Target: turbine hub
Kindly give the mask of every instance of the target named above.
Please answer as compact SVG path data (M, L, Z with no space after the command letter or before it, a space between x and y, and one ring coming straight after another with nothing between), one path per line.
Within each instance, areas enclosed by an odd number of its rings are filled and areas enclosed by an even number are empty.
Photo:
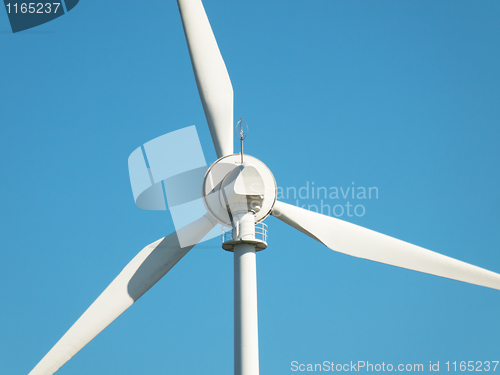
M254 219L254 224L262 221L270 214L276 200L277 190L275 179L268 167L261 161L249 155L244 155L244 163L241 163L241 154L233 154L221 158L212 164L205 175L202 193L204 203L207 210L218 222L225 226L233 227L234 221L247 214L251 214Z

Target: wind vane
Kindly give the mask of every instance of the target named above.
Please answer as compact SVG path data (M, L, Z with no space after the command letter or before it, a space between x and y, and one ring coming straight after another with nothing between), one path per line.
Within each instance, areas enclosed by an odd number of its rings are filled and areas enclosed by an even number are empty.
M241 143L241 164L243 164L243 141L246 137L248 133L248 125L240 118L236 126L236 130Z

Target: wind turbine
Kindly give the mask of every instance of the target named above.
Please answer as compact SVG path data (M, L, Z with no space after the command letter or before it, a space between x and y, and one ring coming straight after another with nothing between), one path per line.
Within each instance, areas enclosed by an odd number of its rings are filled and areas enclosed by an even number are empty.
M179 6L199 91L218 158L212 165L204 179L203 188L207 214L186 227L144 248L125 268L111 284L34 369L30 374L52 374L138 299L178 262L216 223L229 224L233 228L232 237L225 242L225 247L234 251L235 267L235 374L258 374L257 306L255 273L255 251L266 246L264 239L255 237L255 224L261 223L267 216L272 215L336 251L354 256L496 289L500 289L500 275L340 220L315 213L277 201L275 191L276 184L270 170L257 159L244 154L242 163L239 155L233 153L233 136L232 89L227 72L200 0L178 0ZM181 246L180 238L190 242L188 246Z

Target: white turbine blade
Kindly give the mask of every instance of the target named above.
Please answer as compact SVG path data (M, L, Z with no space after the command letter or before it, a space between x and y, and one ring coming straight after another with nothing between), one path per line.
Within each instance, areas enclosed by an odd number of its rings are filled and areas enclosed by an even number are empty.
M204 110L218 158L228 155L233 153L233 90L227 70L210 25L201 0L178 0L178 4L190 55L194 73Z
M500 290L500 275L490 271L388 236L338 219L313 212L281 202L276 201L272 214L279 219L325 245L335 251L349 255L408 269L465 282Z
M179 230L184 237L189 233L192 245L182 248L179 243L176 232L145 247L122 271L76 322L45 356L28 375L51 375L55 372L127 309L167 273L186 253L215 226L207 215L203 217Z

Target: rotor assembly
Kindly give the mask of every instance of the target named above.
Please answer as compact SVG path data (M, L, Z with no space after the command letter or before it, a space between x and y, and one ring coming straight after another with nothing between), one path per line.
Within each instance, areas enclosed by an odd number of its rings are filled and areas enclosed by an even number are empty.
M233 88L201 0L177 0L195 78L216 154L218 158L205 173L202 185L202 200L206 211L169 235L147 245L136 255L28 375L50 375L55 372L151 288L197 244L213 234L212 230L219 224L231 230L223 230L223 248L232 252L234 263L234 375L259 375L256 251L266 248L267 231L263 220L270 215L335 251L355 257L500 290L500 274L475 266L348 222L283 202L277 201L277 186L273 174L263 162L243 152L243 142L249 129L242 119L238 122L236 131L241 143L241 153L234 153ZM160 196L175 201L176 205L169 205L170 211L179 210L181 204L194 202L203 210L199 195L201 179L207 163L201 154L201 164L191 165L186 176L179 172L183 160L174 153L167 161L157 157L158 165L154 168L144 160L142 147L134 151L129 159L129 167L140 180L136 185L132 184L135 199L140 196L145 207L152 206L149 198ZM191 180L194 175L192 181L178 189L183 193L169 198L167 178ZM154 172L158 166L163 178L156 179ZM143 189L150 189L151 195L142 196Z

